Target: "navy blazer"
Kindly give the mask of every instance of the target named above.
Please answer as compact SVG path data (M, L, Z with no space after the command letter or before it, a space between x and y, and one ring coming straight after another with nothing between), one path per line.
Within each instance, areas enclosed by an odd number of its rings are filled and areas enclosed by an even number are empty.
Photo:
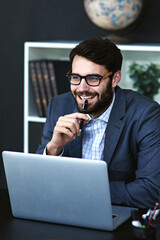
M158 103L138 93L131 90L123 90L119 87L116 87L115 94L115 100L105 133L104 160L108 165L112 205L113 204L132 206L142 208L152 207L160 198L160 107ZM57 121L60 116L72 113L77 111L76 103L70 92L54 97L50 102L48 108L48 113L41 140L37 153L42 154L47 143L51 140L54 127ZM83 129L82 134L64 147L64 156L78 157L82 157L82 146L81 141L83 134Z

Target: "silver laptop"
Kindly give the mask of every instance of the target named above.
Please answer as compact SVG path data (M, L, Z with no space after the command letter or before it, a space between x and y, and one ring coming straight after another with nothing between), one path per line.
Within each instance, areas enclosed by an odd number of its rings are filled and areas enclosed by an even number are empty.
M131 208L115 206L111 206L107 166L106 162L102 161L52 156L47 156L35 154L29 154L6 151L2 153L9 194L13 217L35 220L77 226L112 231L129 218L131 214Z

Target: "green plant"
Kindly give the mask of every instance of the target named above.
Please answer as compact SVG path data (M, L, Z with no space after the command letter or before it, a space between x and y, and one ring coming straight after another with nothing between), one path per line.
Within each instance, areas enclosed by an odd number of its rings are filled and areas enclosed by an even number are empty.
M141 65L135 62L133 62L129 67L129 74L130 78L132 78L134 82L133 85L138 91L139 92L153 99L154 95L157 94L160 87L160 81L159 83L160 73L160 66L156 64L152 63L148 64L141 64Z

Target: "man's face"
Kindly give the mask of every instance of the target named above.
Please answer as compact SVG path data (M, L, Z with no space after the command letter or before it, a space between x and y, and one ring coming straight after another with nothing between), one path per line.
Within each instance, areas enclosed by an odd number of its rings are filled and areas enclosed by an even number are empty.
M113 97L114 88L112 87L112 83L108 76L107 78L102 79L99 85L97 86L89 86L86 82L84 78L82 79L80 84L78 85L72 85L71 83L71 91L76 101L77 105L79 111L82 112L82 108L83 104L86 99L88 100L87 113L93 118L99 117L109 106L111 104ZM102 65L100 65L86 59L86 58L76 55L74 58L72 65L72 73L82 75L80 76L85 76L89 74L98 74L102 76L106 74L109 71Z

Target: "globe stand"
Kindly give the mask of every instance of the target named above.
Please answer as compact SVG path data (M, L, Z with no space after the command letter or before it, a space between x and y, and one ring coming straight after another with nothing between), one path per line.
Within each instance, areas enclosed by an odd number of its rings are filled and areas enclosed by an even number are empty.
M121 37L115 34L109 34L111 35L107 35L106 37L103 37L103 39L107 38L108 39L115 43L116 44L129 44L133 42L131 40L127 38Z

